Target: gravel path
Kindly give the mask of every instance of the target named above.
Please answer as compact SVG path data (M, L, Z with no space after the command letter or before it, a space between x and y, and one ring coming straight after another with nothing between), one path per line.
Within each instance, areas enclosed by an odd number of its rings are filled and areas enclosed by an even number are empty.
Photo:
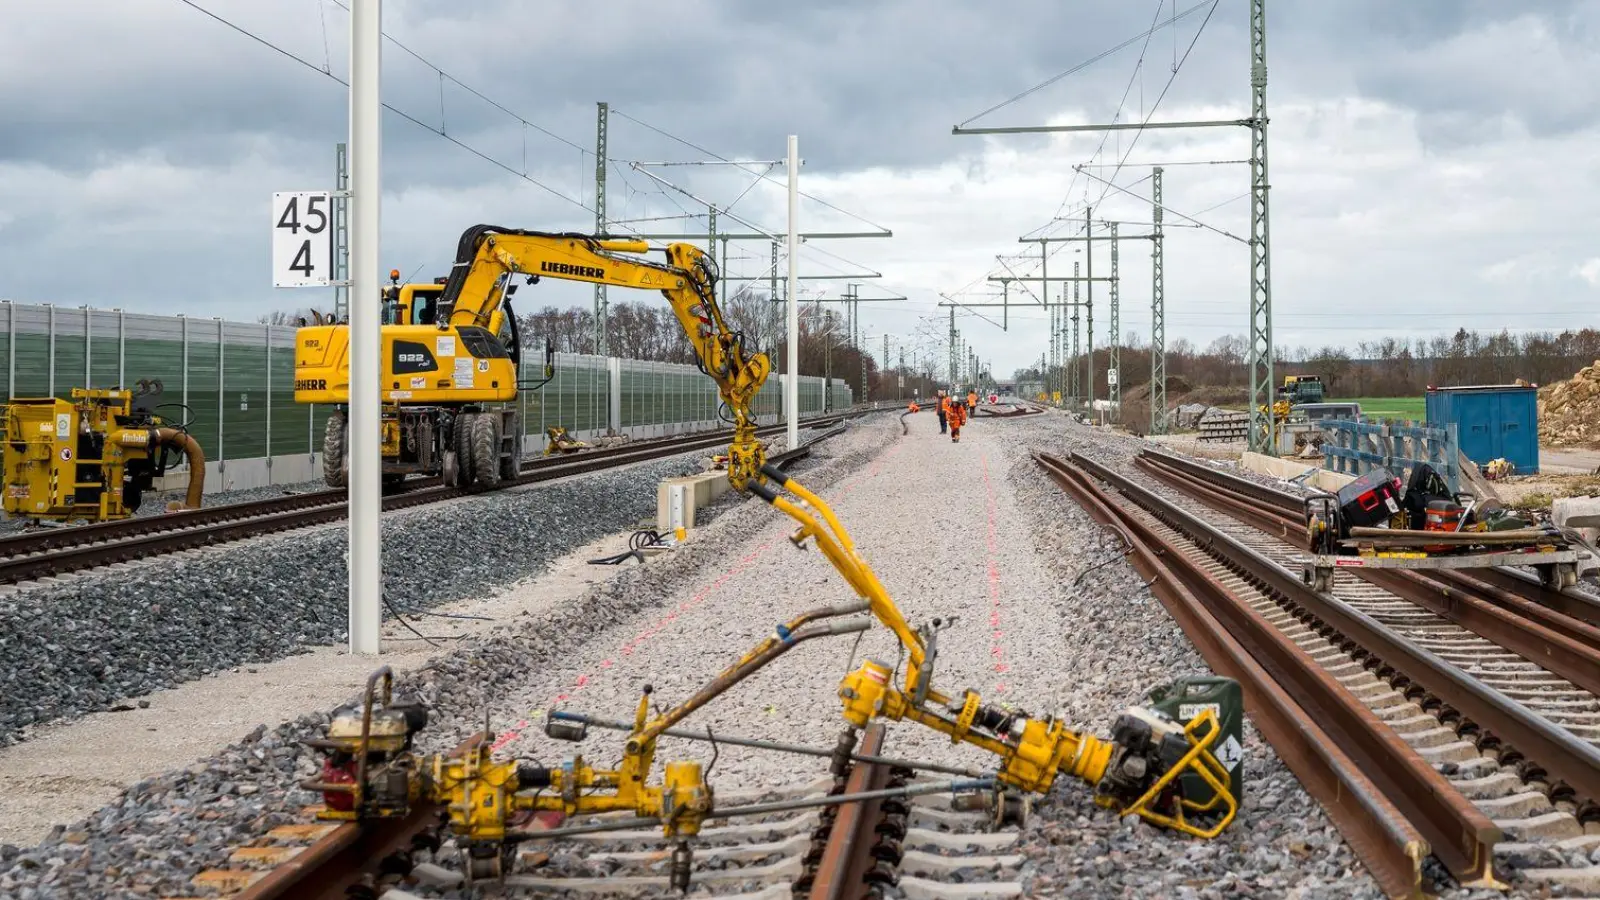
M1207 671L1178 628L1116 555L1116 548L1081 511L1035 471L1023 448L1028 443L1062 444L1063 422L978 422L957 446L937 435L935 420L927 416L869 467L825 494L912 624L956 616L956 625L941 635L937 682L947 694L969 687L1037 714L1060 713L1086 730L1104 732L1118 711L1174 675ZM1248 798L1239 823L1217 842L1203 844L1115 817L1094 807L1086 786L1068 782L1045 802L1026 836L1026 886L1036 896L1272 896L1295 887L1303 897L1376 897L1380 895L1331 824L1253 731L1247 732ZM495 696L495 716L524 728L505 750L551 762L575 749L545 739L537 724L552 703L612 718L627 718L646 680L664 705L684 696L782 620L805 608L846 598L842 581L815 552L800 553L785 542L787 519L744 530L712 566L631 621L554 662L543 683ZM840 728L836 691L839 677L861 656L895 659L888 633L876 628L855 649L848 638L802 645L701 711L687 724L725 733L827 745ZM800 775L816 764L724 746L715 765L714 782L729 789ZM982 767L986 754L903 723L890 728L893 754ZM617 735L598 732L582 749L598 763L614 763ZM704 746L664 740L658 758L709 757ZM1072 580L1107 559L1077 586Z
M280 658L310 646L345 642L347 618L346 531L342 523L157 559L126 569L92 572L60 583L32 585L0 599L0 747L25 738L27 726L73 718L221 669ZM490 591L543 571L549 560L599 537L654 522L657 483L664 478L701 471L702 450L687 454L555 483L390 513L384 519L385 596L394 609L418 609Z
M188 880L203 868L224 866L233 846L274 826L297 820L299 809L320 799L294 786L317 771L321 758L297 742L321 733L327 713L315 713L275 726L263 725L210 760L132 785L121 798L82 820L57 827L48 839L29 849L0 845L0 896L44 900L87 897L132 898L195 893ZM630 564L609 580L541 615L525 617L462 645L426 669L397 679L398 696L423 696L433 705L432 722L419 742L425 750L445 750L482 725L483 696L502 694L545 671L582 643L620 627L637 611L657 605L664 586L700 574L719 553L720 543L698 538L686 548L641 567ZM819 488L863 462L884 442L885 426L862 425L826 444L795 469L815 473ZM759 503L718 503L723 513L698 533L737 534L771 518L771 510ZM582 513L591 516L604 504L592 496ZM554 485L529 495L549 498Z
M1014 421L979 420L954 444L938 434L934 417L917 416L906 439L892 416L857 426L796 469L797 477L828 499L912 624L955 615L955 626L941 635L937 682L948 693L968 687L1036 714L1061 713L1086 730L1104 732L1117 711L1175 675L1206 670L1177 627L1116 555L1115 542L1035 470L1025 451L1032 445L1060 451L1087 441L1090 433L1051 415ZM480 725L486 707L511 752L553 762L579 748L601 765L615 762L620 736L597 731L582 748L551 744L538 727L552 702L611 718L627 718L646 680L663 704L682 698L782 621L801 610L849 598L842 580L815 551L800 552L785 540L791 523L758 501L731 506L681 550L624 571L569 603L468 644L397 686L435 707L422 749L443 750ZM1247 799L1239 822L1215 842L1201 843L1121 820L1093 806L1086 786L1068 782L1040 804L1025 836L1025 885L1032 896L1137 897L1377 897L1375 887L1330 824L1259 737L1246 726ZM223 862L233 842L281 821L312 797L287 787L314 771L317 757L294 744L326 719L312 716L255 734L211 761L134 786L121 800L25 853L0 847L0 896L130 896L184 892L193 871ZM837 679L862 655L894 660L892 640L876 628L859 643L843 637L802 645L732 690L687 723L733 734L828 744L839 730ZM814 762L723 747L711 777L724 790L809 775L821 768ZM906 724L894 724L889 746L898 755L982 765L985 755ZM658 758L710 757L703 744L666 741Z

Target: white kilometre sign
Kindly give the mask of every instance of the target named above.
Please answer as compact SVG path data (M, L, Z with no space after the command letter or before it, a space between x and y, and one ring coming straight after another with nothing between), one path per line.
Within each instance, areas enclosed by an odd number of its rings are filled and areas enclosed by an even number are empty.
M294 192L274 192L272 199L272 267L274 287L326 287L333 283L333 244L331 191L298 191Z
M1113 386L1118 384L1118 369L1114 368L1108 368L1107 373L1107 384Z

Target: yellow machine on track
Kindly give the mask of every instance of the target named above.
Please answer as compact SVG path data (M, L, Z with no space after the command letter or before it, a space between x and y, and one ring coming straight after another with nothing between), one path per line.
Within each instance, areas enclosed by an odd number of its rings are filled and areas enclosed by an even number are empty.
M72 388L70 400L53 397L13 399L4 409L4 508L8 518L63 521L80 519L97 522L128 518L141 507L143 494L153 488L155 478L165 474L169 452L183 455L190 466L186 502L169 504L169 509L200 508L206 463L199 444L181 425L165 422L152 402L163 390L160 381L139 381L137 391Z
M411 474L442 475L448 484L493 486L517 475L520 466L522 426L513 407L520 388L521 345L511 301L519 275L532 285L543 277L660 291L667 298L694 348L700 368L716 381L735 424L728 479L737 490L759 474L765 452L755 436L753 401L771 368L765 355L745 349L741 336L729 328L714 300L717 271L711 258L693 244L677 243L665 248L666 262L647 260L647 242L477 225L462 234L451 276L433 284L398 284L398 271L384 294L385 323L382 329L383 472L389 481ZM329 486L344 486L347 472L345 407L349 396L348 324L316 324L297 330L295 401L336 405L324 437L324 476Z
M373 674L363 703L337 711L324 737L310 742L326 754L320 778L301 785L324 795L323 819L358 821L408 816L419 803L438 804L446 813L469 879L503 876L510 851L517 843L597 830L655 827L677 844L671 856L670 884L687 891L693 854L687 842L708 820L771 813L778 805L720 806L699 760L666 762L661 783L650 783L659 738L698 736L672 727L804 640L864 632L875 620L895 634L904 654L904 685L896 685L898 667L870 660L844 677L838 692L847 728L833 753L835 775L853 761L861 730L872 720L909 720L995 755L996 774L901 790L910 793L990 791L998 816L1025 806L1026 794L1048 792L1061 776L1093 786L1097 805L1202 839L1214 838L1234 820L1243 791L1237 733L1225 733L1222 716L1238 722L1237 683L1218 678L1224 688L1173 709L1131 707L1118 717L1107 739L1075 731L1062 721L985 703L971 690L949 695L932 687L939 619L929 628L912 629L825 502L768 464L749 490L801 524L791 539L800 548L812 539L861 599L812 610L777 626L772 634L684 701L661 713L645 685L631 724L608 723L558 709L545 722L548 737L582 741L590 724L627 730L619 768L600 769L578 755L551 767L492 758L493 735L485 735L455 752L423 756L412 751L413 736L426 725L426 712L418 705L392 703L388 669ZM512 825L516 814L533 810L559 811L569 816L630 811L635 817L543 831L520 831ZM783 806L852 802L846 794Z

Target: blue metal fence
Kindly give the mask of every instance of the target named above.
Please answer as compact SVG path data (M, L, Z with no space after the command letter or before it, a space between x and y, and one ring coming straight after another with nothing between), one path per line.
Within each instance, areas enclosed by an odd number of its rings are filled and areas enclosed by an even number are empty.
M1323 420L1315 423L1326 435L1322 447L1325 468L1331 471L1356 476L1364 475L1375 467L1385 467L1398 474L1419 462L1428 463L1446 480L1452 491L1459 490L1460 468L1459 464L1457 430L1453 423L1443 427L1421 425L1383 424L1344 420Z

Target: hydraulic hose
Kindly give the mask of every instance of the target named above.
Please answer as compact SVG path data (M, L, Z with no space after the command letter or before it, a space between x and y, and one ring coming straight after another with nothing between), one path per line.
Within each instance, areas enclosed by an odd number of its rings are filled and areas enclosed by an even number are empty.
M184 453L189 464L189 479L186 497L186 509L201 509L205 472L205 459L199 443L188 433L169 427L155 429L158 446L170 446Z

